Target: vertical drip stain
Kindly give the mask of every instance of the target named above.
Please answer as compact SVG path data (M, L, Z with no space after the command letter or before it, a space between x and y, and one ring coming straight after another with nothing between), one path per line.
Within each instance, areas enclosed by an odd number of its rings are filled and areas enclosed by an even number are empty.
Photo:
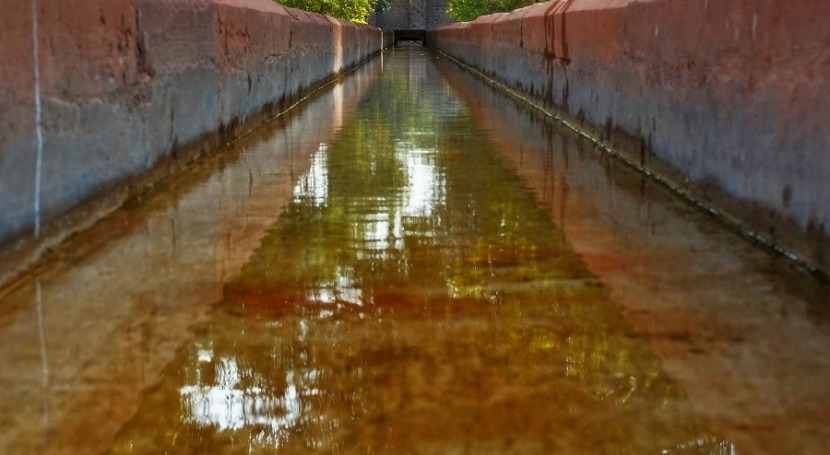
M34 68L34 91L35 113L36 153L35 178L34 199L34 236L39 239L41 227L41 217L40 212L42 165L43 145L42 122L41 91L40 82L38 24L37 4L37 0L32 0L32 26L33 46Z
M567 26L566 15L572 6L573 4L573 0L566 0L561 11L560 41L561 48L562 50L562 54L560 59L565 66L570 63L568 44L567 35Z

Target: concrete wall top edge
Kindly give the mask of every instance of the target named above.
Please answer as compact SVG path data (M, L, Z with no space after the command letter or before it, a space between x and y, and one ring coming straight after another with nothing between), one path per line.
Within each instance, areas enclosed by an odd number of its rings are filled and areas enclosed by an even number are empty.
M564 14L585 11L605 10L614 9L622 9L628 7L630 3L639 1L642 2L659 2L667 0L552 0L547 2L537 3L508 12L494 13L480 16L472 21L459 22L440 27L438 29L446 29L457 28L458 25L463 24L491 23L497 21L513 20L527 16L533 16L555 14L559 15Z
M666 21L665 13L673 10L680 19L688 20L700 18L704 19L699 25L710 26L713 22L718 27L739 27L749 25L750 30L754 26L757 34L761 28L767 34L806 38L803 43L820 45L827 44L830 39L830 27L817 28L805 27L826 20L830 15L830 3L822 0L796 0L789 2L782 2L774 0L592 0L554 0L544 3L538 3L506 13L496 13L482 16L472 21L453 24L438 28L458 28L458 24L469 23L490 23L498 19L504 20L508 17L520 17L544 14L565 15L582 12L619 9L631 10L630 20L638 20L656 25ZM817 34L815 30L825 30ZM666 26L672 25L670 20Z
M225 5L236 8L241 8L250 9L262 12L271 13L285 13L286 7L278 3L268 0L211 0L215 3L221 5Z

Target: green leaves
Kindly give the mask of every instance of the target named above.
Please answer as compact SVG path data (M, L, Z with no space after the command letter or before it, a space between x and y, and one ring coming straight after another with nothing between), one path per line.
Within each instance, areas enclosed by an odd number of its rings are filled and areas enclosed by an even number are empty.
M286 6L305 10L359 23L366 23L370 14L386 10L391 6L393 0L273 0ZM535 0L448 0L448 12L454 21L470 21L482 15L500 12L506 12L535 3Z
M390 0L278 0L273 0L286 6L323 14L342 19L360 23L366 23L369 15L374 12L382 10L388 7Z

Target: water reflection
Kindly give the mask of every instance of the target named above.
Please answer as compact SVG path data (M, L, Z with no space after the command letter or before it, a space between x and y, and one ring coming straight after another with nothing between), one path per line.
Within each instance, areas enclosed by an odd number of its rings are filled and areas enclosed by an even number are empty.
M321 143L294 189L292 201L266 233L238 276L224 287L222 300L164 372L164 381L147 394L137 414L116 436L113 453L552 453L722 453L731 446L708 430L645 344L633 336L606 288L588 271L526 185L503 162L428 57L413 49L392 53L385 72L353 116L328 141Z
M251 376L251 370L241 370L234 358L224 357L214 361L200 352L200 367L192 383L180 389L184 422L205 427L213 427L219 430L238 430L247 425L265 427L270 431L262 436L267 438L259 443L278 444L280 431L296 424L300 416L300 402L292 372L288 372L285 377L286 387L282 397L274 397L258 386L245 386L243 381ZM211 375L201 375L205 368L213 370Z

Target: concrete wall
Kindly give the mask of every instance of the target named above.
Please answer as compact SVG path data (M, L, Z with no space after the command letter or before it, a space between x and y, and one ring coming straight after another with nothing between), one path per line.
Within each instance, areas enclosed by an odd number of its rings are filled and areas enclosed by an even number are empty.
M5 4L0 19L0 153L0 246L0 283L11 267L38 255L38 251L92 222L174 170L290 105L303 93L380 50L384 42L381 30L282 7L268 0L24 0Z
M447 12L448 8L448 0L394 0L388 10L372 14L369 19L369 23L385 30L426 30L449 24L453 22Z
M726 220L740 224L749 233L784 246L820 268L830 269L830 126L830 29L825 23L830 14L830 3L823 0L796 0L788 2L769 0L559 0L524 8L509 14L496 14L429 32L427 42L515 88L571 121L637 165L656 173L703 203L716 208Z

